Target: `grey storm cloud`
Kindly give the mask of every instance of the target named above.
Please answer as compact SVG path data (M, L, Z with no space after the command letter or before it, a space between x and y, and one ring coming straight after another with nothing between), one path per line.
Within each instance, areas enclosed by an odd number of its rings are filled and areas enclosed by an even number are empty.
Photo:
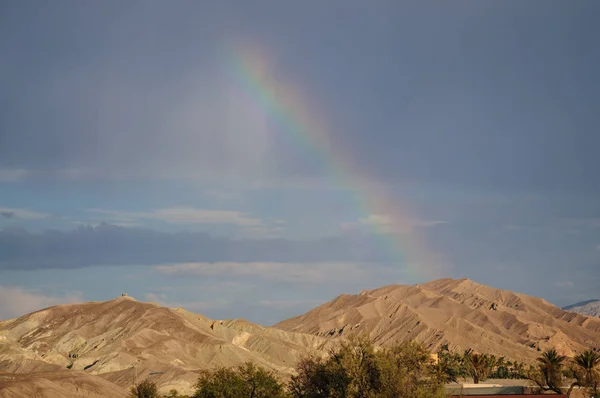
M138 228L120 227L103 223L95 227L85 226L66 232L52 230L34 234L19 227L0 231L0 269L10 270L61 269L83 268L90 266L113 266L136 265L159 266L171 264L210 264L238 263L235 269L212 269L199 265L174 267L173 272L200 274L211 269L212 278L229 281L236 274L253 274L258 263L285 268L288 263L293 275L302 275L303 269L309 273L317 269L320 273L328 272L318 264L331 263L363 264L361 269L374 272L373 279L381 280L387 269L405 270L407 278L392 279L388 283L403 283L440 277L468 277L485 284L544 297L558 304L569 304L593 294L600 280L597 270L600 265L597 245L600 240L600 229L587 218L508 224L501 222L459 221L431 226L425 230L428 250L444 254L442 260L448 266L439 269L438 274L419 274L411 267L398 263L398 259L380 237L372 234L350 234L310 240L294 240L281 238L261 239L233 239L197 232L170 233Z
M377 239L364 235L335 237L312 240L297 241L285 239L234 239L215 237L205 233L193 232L168 233L144 229L122 227L103 223L95 227L81 226L74 230L65 232L56 230L47 231L42 233L32 233L20 228L0 231L0 269L78 268L95 265L151 265L187 262L251 262L255 261L286 262L356 261L370 262L384 262L392 260L382 247Z
M598 1L580 1L578 8L558 1L542 5L531 1L514 7L486 2L457 1L356 3L346 8L347 1L286 3L223 1L208 7L191 1L175 5L158 2L96 2L72 7L70 2L36 4L33 8L20 1L4 6L0 19L0 50L4 56L1 66L0 168L25 171L5 173L22 178L227 178L254 179L323 173L312 152L300 148L277 121L260 111L254 93L245 93L228 73L228 49L256 42L271 59L276 81L293 82L316 116L323 116L329 128L331 149L356 160L346 172L387 181L413 181L489 189L590 192L600 190L599 134L594 134L600 121L596 105L600 100L598 28L594 16L600 11ZM310 126L299 125L300 132L313 133Z
M2 211L0 212L0 216L1 216L5 218L10 219L15 216L15 213L11 211Z

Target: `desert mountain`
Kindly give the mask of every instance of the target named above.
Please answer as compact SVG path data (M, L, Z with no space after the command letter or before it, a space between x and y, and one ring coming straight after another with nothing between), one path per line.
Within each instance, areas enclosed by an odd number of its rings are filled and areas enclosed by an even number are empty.
M578 313L584 315L596 317L600 317L600 300L589 300L583 302L577 303L569 306L563 307L564 310L573 312Z
M173 388L188 394L197 379L199 370L219 366L234 366L250 360L283 376L291 373L299 357L309 352L322 352L339 338L355 332L368 333L377 344L384 345L406 340L418 340L434 350L444 343L455 349L472 349L527 361L539 355L539 351L551 346L568 355L586 348L600 348L600 319L560 309L542 299L484 286L469 280L443 279L415 286L392 285L354 295L343 295L303 315L284 321L273 327L264 327L242 320L217 321L180 309L171 309L125 297L109 301L56 306L0 323L0 397L36 396L54 398L69 396L120 397L133 382L148 377L149 372L162 372L152 376L163 392Z
M129 297L122 297L111 301L55 306L11 320L0 322L0 373L30 374L37 372L37 378L31 380L59 391L70 388L75 384L89 382L76 374L101 376L101 381L97 381L98 388L125 388L147 376L149 372L165 372L153 377L162 390L177 389L182 392L190 391L198 376L196 371L217 366L230 366L252 361L279 374L290 374L299 356L311 350L320 350L325 342L321 337L287 332L279 329L267 328L242 320L215 321L181 309L168 309L155 304L139 302ZM0 378L0 395L4 397L11 380ZM73 371L72 379L65 379L65 370ZM11 384L15 390L18 379Z
M462 350L471 348L477 351L493 353L516 359L527 360L539 355L539 351L552 346L565 354L569 355L589 347L595 348L600 347L600 319L592 318L562 310L542 299L485 286L466 279L443 279L415 286L393 285L363 292L358 295L343 295L300 316L282 322L274 326L288 331L307 333L317 336L333 338L357 331L369 334L376 343L383 345L406 340L421 341L434 350L446 343L452 348Z

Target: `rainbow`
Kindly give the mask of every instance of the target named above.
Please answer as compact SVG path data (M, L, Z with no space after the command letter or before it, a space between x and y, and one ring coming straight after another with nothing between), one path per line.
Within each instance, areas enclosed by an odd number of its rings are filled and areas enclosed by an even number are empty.
M362 181L351 170L352 160L350 153L337 144L332 146L326 126L308 106L298 89L275 78L267 56L255 46L234 47L228 55L226 64L236 84L251 101L271 118L281 125L297 144L319 157L333 180L345 191L350 192L358 210L358 220L363 224L371 226L381 240L396 264L415 276L431 277L439 261L427 250L414 229L414 222L406 208L386 194L383 186L375 187Z

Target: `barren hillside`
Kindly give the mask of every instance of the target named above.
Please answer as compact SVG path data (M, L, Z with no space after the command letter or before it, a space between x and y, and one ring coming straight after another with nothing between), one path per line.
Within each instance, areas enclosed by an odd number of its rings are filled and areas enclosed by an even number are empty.
M182 391L189 391L197 378L196 370L218 366L229 366L251 361L281 374L289 374L299 356L311 350L320 350L325 340L315 336L286 332L279 329L267 328L241 320L215 321L181 309L168 309L152 303L141 303L127 296L106 302L55 306L12 320L0 322L0 368L4 373L56 372L60 370L84 371L88 374L97 375L122 387L129 387L137 375L138 380L147 376L149 371L166 373L154 377L163 391L174 387Z
M571 305L563 308L564 310L577 313L584 315L596 317L600 317L600 300L590 300L587 301Z
M65 369L60 371L23 373L13 374L0 373L0 397L5 398L20 398L25 397L48 398L63 398L67 397L80 398L101 398L105 397L118 398L127 397L127 390L100 377L91 375L85 372L79 371L70 371Z
M410 286L392 285L354 295L343 295L303 315L284 321L274 326L286 330L333 338L353 332L367 332L378 344L387 344L399 341L414 340L423 342L432 349L436 349L442 344L447 343L453 348L461 350L471 348L478 351L494 353L512 358L529 359L539 355L539 351L551 346L568 355L588 347L600 347L600 319L592 318L562 310L542 299L485 286L466 279L442 279L419 285Z

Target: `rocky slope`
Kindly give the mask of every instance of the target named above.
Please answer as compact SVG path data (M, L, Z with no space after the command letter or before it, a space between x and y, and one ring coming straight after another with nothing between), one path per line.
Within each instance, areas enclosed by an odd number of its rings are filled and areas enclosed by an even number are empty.
M0 373L0 397L5 398L21 398L25 397L46 398L63 398L67 397L78 398L100 398L105 397L118 398L127 396L127 391L123 388L100 377L91 375L85 372L79 371L70 371L65 369L54 371L11 374L4 374Z
M600 317L600 300L588 300L588 301L577 303L563 308L564 310L577 313L588 316Z
M567 356L589 347L600 347L600 319L592 318L562 310L542 299L485 286L466 279L443 279L419 285L411 286L393 285L363 292L358 295L343 295L303 315L284 321L274 326L289 331L307 333L317 336L333 338L355 332L368 333L379 344L387 344L407 340L421 341L434 350L445 342L455 349L463 350L469 348L482 352L488 352L516 359L529 360L539 355L539 351L549 347L555 347Z
M230 366L252 361L279 374L289 374L299 356L313 350L320 350L325 342L323 338L264 327L241 320L215 321L181 309L168 309L152 303L137 302L127 296L106 302L55 306L12 320L0 322L0 372L8 373L55 372L69 369L99 376L123 388L130 386L135 378L147 377L149 371L165 373L152 377L165 392L172 388L189 392L197 379L197 370L219 366Z

